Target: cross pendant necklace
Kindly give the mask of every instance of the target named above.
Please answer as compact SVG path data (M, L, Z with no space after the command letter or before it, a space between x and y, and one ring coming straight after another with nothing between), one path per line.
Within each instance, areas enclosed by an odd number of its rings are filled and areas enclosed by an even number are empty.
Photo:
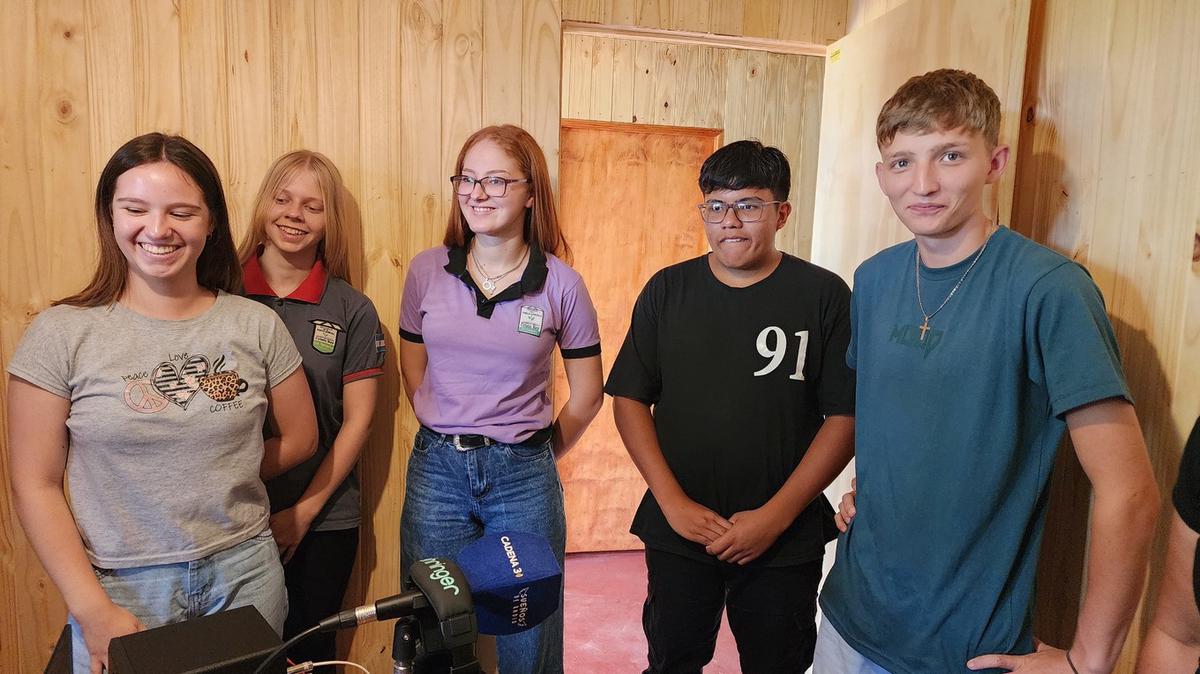
M923 342L927 334L931 330L930 321L933 317L944 308L963 283L982 255L988 244L993 232L989 232L983 244L966 270L953 287L943 302L932 313L926 313L921 296L920 271L920 256L919 247L915 248L915 278L918 303L924 321L919 328L921 334L919 340Z

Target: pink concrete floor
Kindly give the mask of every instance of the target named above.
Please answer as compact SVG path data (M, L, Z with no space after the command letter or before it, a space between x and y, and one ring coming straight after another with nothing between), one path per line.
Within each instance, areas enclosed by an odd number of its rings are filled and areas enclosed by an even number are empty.
M564 666L567 674L593 674L598 673L637 674L646 668L646 644L641 625L641 610L646 591L646 572L643 553L639 551L600 553L576 553L567 556L565 568L565 640ZM712 662L704 670L706 674L740 674L736 646L727 624L723 621Z

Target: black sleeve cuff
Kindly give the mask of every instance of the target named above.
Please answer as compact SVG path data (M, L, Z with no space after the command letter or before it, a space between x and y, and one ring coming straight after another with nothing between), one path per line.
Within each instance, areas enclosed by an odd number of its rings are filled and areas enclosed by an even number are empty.
M404 330L400 328L399 333L401 338L412 343L423 344L423 339L422 335Z
M562 358L567 359L573 359L590 357L600 355L601 351L601 346L599 342L591 346L573 349L560 349Z

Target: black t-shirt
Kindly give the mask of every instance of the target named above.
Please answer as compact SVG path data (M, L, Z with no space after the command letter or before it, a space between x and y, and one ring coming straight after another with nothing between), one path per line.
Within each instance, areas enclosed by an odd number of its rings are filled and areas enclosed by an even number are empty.
M1179 469L1178 479L1173 492L1174 505L1181 518L1192 530L1200 532L1200 420L1199 418L1191 433L1184 450ZM1193 591L1198 608L1200 606L1200 543L1198 543L1193 562Z
M650 279L636 302L629 331L609 375L605 392L651 404L658 440L669 467L690 498L725 517L764 505L781 487L795 469L827 415L854 414L854 376L844 360L850 334L849 309L850 290L834 273L785 254L776 271L749 288L729 288L714 276L704 256L665 268ZM819 495L755 564L782 566L814 560L823 555L825 543L836 536L830 503ZM717 563L702 547L679 536L670 527L651 493L647 491L630 528L647 546Z

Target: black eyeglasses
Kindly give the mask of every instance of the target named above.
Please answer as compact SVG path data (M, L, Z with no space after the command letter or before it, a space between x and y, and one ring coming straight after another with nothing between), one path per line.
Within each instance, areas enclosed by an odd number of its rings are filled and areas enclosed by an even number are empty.
M509 185L515 183L531 183L531 179L509 179L498 176L488 176L481 178L476 178L464 175L457 175L449 177L457 195L468 196L473 193L476 184L481 184L486 195L497 197L505 196Z
M720 224L724 219L727 211L732 209L737 221L744 223L750 223L759 221L763 218L764 207L768 205L786 203L781 201L742 200L731 204L718 200L710 200L698 205L703 221L709 224Z

